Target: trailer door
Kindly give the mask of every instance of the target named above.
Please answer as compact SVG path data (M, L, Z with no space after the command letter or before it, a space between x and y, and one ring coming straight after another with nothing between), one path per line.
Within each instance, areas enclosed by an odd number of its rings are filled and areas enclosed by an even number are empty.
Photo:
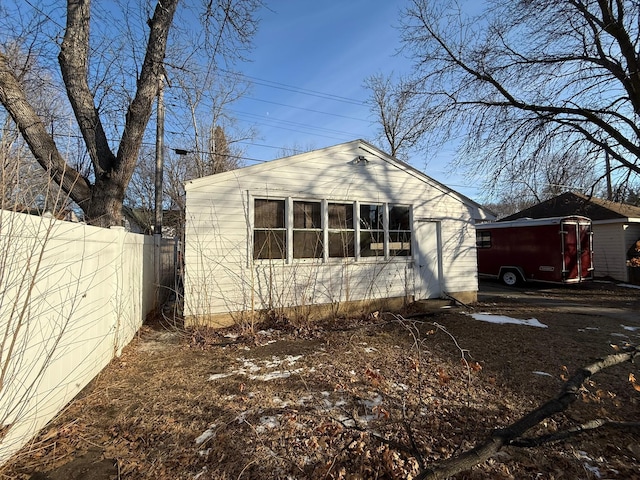
M591 277L592 266L591 261L591 245L590 228L589 224L582 223L576 219L561 222L562 245L563 253L563 281L571 283L578 282Z
M436 221L418 219L415 223L415 253L414 258L416 271L414 292L415 300L439 297L441 294L440 282L441 274L441 259L440 222Z
M593 259L592 230L590 222L579 222L578 227L581 249L581 271L582 279L592 279L594 270Z
M561 224L560 232L562 237L562 250L563 260L562 281L573 281L577 279L580 270L578 266L579 261L577 236L576 227L576 223L563 221Z

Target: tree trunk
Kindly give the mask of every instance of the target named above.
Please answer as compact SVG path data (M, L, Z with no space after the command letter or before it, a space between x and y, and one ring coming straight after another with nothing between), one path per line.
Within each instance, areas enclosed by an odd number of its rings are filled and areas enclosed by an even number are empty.
M122 225L122 207L126 188L137 163L144 133L149 121L157 91L158 80L164 72L163 65L169 32L179 0L158 0L153 16L148 22L150 29L144 60L137 76L137 88L126 114L124 127L117 154L112 153L88 79L89 71L89 33L91 6L90 0L67 0L67 23L59 57L59 62L67 93L91 160L95 181L93 185L67 162L60 153L52 137L28 101L23 87L10 67L5 56L0 51L0 101L10 114L38 162L84 212L89 223L101 226Z

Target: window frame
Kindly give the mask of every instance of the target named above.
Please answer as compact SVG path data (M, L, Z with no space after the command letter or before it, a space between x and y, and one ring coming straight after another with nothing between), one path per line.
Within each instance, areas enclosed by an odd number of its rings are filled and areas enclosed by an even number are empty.
M269 198L255 197L252 203L253 208L252 215L252 233L251 237L252 241L252 255L253 260L265 260L269 261L276 260L282 260L286 261L288 257L288 247L289 243L287 231L287 216L288 210L286 198ZM267 226L256 226L257 220L258 208L256 204L258 201L270 203L282 203L282 226L277 226L273 227ZM277 257L267 256L260 256L264 249L256 250L257 243L257 234L262 233L263 231L267 237L261 244L265 245L270 243L267 239L275 232L281 233L282 239L282 245L280 249L281 256Z
M333 201L327 200L326 229L327 236L326 247L326 259L356 259L356 243L355 234L356 230L355 226L356 218L355 206L354 202L340 201ZM331 206L344 206L350 208L351 216L346 215L344 219L344 225L333 226L331 221L332 217L331 210ZM346 235L351 240L349 243L342 241L343 253L346 251L346 255L332 255L332 236L336 235ZM347 245L346 249L343 246Z
M250 243L248 260L257 263L278 261L285 264L314 263L320 261L327 264L343 262L367 263L397 260L410 262L414 256L414 248L415 228L413 220L413 205L409 204L372 201L354 201L346 199L309 198L288 196L276 197L249 193L251 219L249 237ZM256 227L256 208L259 201L284 202L284 227ZM282 256L274 258L268 256L256 257L256 231L276 231L283 240ZM296 256L295 247L295 237L297 232L315 232L318 239L319 245L313 256ZM319 229L315 225L318 220L316 211L310 225L297 223L296 205L309 204L318 205L320 210ZM390 216L395 207L407 208L406 221L408 229L390 229ZM344 234L350 241L346 255L332 254L331 238L337 234ZM330 220L330 208L335 205L341 205L350 208L351 217L345 216L343 228ZM380 241L375 243L379 254L373 255L362 254L362 236L367 233L375 234ZM403 232L408 236L409 247L405 254L394 254L392 239ZM368 225L362 215L366 206L376 207L374 224Z
M292 206L291 229L292 233L291 240L292 250L292 258L294 261L308 259L324 259L325 240L324 239L324 213L323 202L320 200L300 200L292 199ZM303 242L303 251L301 255L297 250L296 233L303 234L315 233L316 243L313 254L309 255L306 251L306 243ZM303 226L296 225L299 212L296 207L299 205L303 205L305 209L303 213ZM307 220L308 218L306 210L307 206L317 206L318 212L311 211L311 226L307 226ZM317 212L317 218L314 218Z
M388 234L388 254L390 258L403 257L413 258L413 235L412 208L408 205L390 203L387 205L388 209L388 226L387 230ZM396 218L392 214L393 209L406 209L406 213L403 213L403 218L406 214L406 228L402 228L392 229L392 218ZM401 248L397 249L391 247L396 243L400 243ZM408 243L408 248L403 248L405 243ZM397 235L397 236L402 238L391 238ZM404 223L404 219L398 223ZM408 239L404 238L408 235Z
M492 235L490 230L476 230L476 249L487 249L492 247Z
M359 225L357 241L357 246L358 258L382 258L386 259L388 257L387 246L388 246L387 235L388 225L385 204L376 202L360 202L357 211L358 216L357 220ZM374 242L370 241L368 246L382 243L382 248L373 249L369 247L369 251L381 251L382 255L368 254L363 254L363 234L369 234L371 240L376 233L378 237L378 241ZM369 207L369 220L371 220L371 207L376 207L376 211L375 216L377 217L368 228L364 221L363 208Z

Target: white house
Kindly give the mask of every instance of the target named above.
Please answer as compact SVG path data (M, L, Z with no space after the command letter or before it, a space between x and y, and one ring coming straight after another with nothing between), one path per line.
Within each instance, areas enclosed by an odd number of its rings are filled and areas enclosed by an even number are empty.
M480 205L360 139L351 142L189 181L186 185L185 283L185 317L188 324L203 322L220 327L251 312L280 311L305 315L318 311L339 315L351 308L370 308L381 301L406 303L416 300L442 297L444 293L468 302L477 299L477 277L474 221L489 217Z

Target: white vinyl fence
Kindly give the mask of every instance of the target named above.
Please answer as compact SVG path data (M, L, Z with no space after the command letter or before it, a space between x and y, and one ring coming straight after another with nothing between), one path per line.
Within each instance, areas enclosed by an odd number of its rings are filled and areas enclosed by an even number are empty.
M132 340L148 312L155 306L156 290L154 283L154 246L152 237L129 233L122 228L107 229L0 210L0 465L30 440L43 427ZM164 265L172 269L173 243L162 246L167 254Z

